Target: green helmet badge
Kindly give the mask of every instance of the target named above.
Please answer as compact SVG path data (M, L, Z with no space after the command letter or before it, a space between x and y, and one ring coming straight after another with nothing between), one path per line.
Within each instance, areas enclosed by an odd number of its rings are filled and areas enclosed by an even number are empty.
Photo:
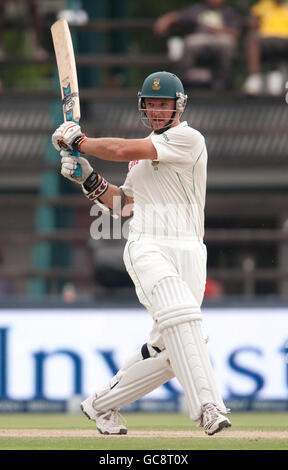
M152 89L155 90L160 90L161 86L160 85L160 78L155 78L153 82Z

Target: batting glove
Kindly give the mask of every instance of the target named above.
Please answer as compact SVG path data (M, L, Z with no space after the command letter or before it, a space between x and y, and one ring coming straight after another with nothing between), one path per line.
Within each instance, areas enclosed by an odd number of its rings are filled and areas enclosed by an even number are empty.
M74 182L79 184L83 184L87 179L94 171L90 164L85 158L81 157L75 157L71 155L71 152L64 150L60 151L61 158L61 173L65 178L69 179ZM77 163L81 166L81 177L74 178L73 175L77 167Z
M81 131L81 127L76 122L72 121L67 121L58 127L52 136L52 143L55 148L59 151L62 149L68 149L76 151L79 151L79 146L83 141L87 139L86 135Z
M62 150L60 154L62 158L61 161L61 174L65 177L69 179L74 182L82 185L82 190L84 194L89 200L93 201L99 198L103 194L105 193L108 188L109 184L101 175L96 172L85 158L81 157L75 157L71 155L68 151ZM73 176L78 163L81 167L81 177L76 179Z

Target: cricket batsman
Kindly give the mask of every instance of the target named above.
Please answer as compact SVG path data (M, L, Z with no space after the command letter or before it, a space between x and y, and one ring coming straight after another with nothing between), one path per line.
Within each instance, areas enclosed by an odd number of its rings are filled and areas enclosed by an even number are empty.
M205 434L212 435L232 425L226 415L228 411L219 392L203 335L201 306L204 294L206 279L206 247L203 242L204 232L204 212L206 192L207 151L203 135L180 119L185 107L187 99L180 79L172 73L162 71L151 74L145 79L138 97L138 106L142 119L150 129L148 137L141 139L103 138L91 138L86 136L76 122L65 122L52 135L52 143L62 156L61 172L63 176L81 185L84 195L90 200L122 215L133 214L130 224L129 236L124 251L124 262L127 270L132 279L139 300L153 318L153 327L147 342L126 361L123 366L105 387L98 390L81 403L81 409L88 418L95 420L99 432L103 434L127 434L127 429L119 417L119 409L149 393L176 376L184 391L191 419L204 429ZM118 162L128 162L129 171L123 185L118 187L109 182L90 166L86 158L70 156L72 150L101 159ZM78 162L81 166L82 178L76 180L73 175Z

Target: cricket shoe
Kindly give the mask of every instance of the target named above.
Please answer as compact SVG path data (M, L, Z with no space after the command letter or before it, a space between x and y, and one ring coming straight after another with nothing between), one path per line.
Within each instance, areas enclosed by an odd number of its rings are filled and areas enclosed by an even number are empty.
M127 434L127 430L126 426L122 422L124 419L117 410L107 410L103 411L94 409L93 403L96 398L95 394L89 397L81 403L80 407L83 413L88 419L95 420L98 431L102 434L107 435L123 434Z
M217 407L213 403L208 403L201 408L203 412L200 425L204 427L205 434L211 435L215 434L223 429L231 426L229 419L221 413Z

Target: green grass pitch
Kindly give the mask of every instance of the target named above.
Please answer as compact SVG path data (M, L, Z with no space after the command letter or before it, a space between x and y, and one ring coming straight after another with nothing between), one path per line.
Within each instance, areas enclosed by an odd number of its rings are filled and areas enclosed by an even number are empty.
M172 413L160 414L154 413L150 414L128 413L124 415L127 422L128 432L127 436L102 436L97 432L94 421L90 421L81 414L0 414L0 450L288 450L288 413L270 413L266 412L256 413L252 412L246 413L239 412L230 414L232 427L220 433L210 437L206 436L203 431L195 426L186 415Z

